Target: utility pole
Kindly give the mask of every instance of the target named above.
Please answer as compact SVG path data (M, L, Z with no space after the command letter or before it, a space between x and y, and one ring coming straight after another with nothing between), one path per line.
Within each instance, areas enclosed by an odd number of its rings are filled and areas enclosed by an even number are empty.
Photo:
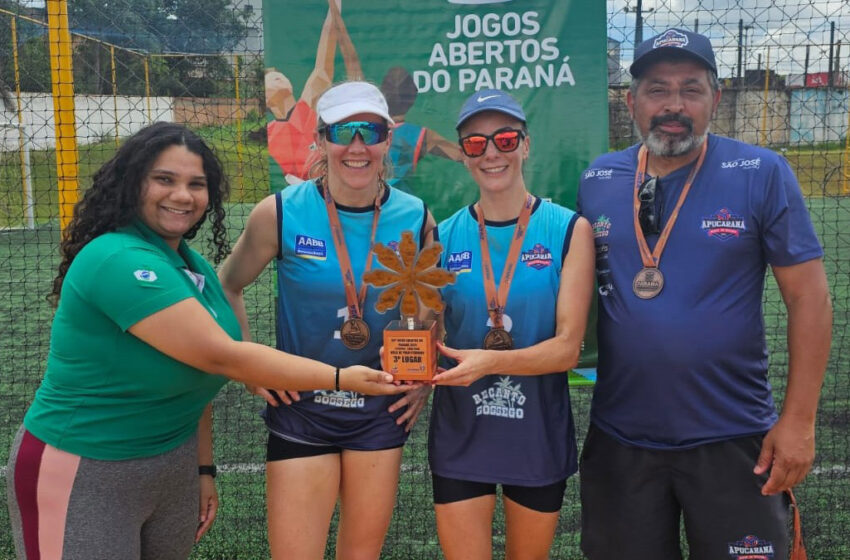
M623 8L626 13L631 12L635 12L635 37L634 44L635 48L641 43L643 42L643 15L642 0L637 0L634 8L628 5ZM645 11L650 12L654 11L654 8L650 8Z
M835 25L834 21L830 23L830 39L829 52L828 75L828 85L830 88L834 86L834 54L835 32Z
M806 51L804 67L803 82L803 87L807 87L808 83L808 78L810 59L810 46L808 43L806 46Z
M740 87L740 80L742 76L742 65L743 43L744 27L743 23L743 19L739 19L738 34L737 66L737 71L736 76L738 80Z

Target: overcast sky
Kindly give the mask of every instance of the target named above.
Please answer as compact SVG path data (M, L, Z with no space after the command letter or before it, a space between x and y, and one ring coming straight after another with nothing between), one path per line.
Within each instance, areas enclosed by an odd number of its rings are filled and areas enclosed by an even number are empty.
M840 69L850 70L850 0L642 0L644 23L644 39L673 26L683 26L692 30L698 22L700 32L709 36L716 50L720 76L725 77L735 74L739 38L738 23L741 18L747 28L741 41L745 46L745 68L756 68L760 54L763 66L767 63L769 46L770 67L781 74L804 72L806 45L810 45L809 72L827 71L829 55L830 22L836 23L835 41L843 43L838 52ZM632 58L637 0L607 0L608 36L622 43L621 54L623 67L627 67ZM18 0L23 6L44 7L44 0Z

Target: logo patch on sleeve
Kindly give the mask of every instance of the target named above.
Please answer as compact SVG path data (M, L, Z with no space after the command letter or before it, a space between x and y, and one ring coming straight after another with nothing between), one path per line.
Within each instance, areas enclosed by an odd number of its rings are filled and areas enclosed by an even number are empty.
M326 242L323 240L304 235L296 235L295 252L296 256L312 259L325 260L327 256Z
M754 535L747 535L740 540L732 543L728 543L728 556L734 560L772 560L774 557L774 548L773 544Z
M593 233L594 238L604 238L609 235L612 224L609 218L603 214L598 217L596 221L594 221L592 225Z
M472 259L472 255L471 251L462 251L460 252L454 252L449 254L446 261L446 269L450 272L454 272L459 273L471 271Z
M547 267L552 264L552 258L551 251L538 242L529 251L525 251L521 253L520 261L528 266L539 270Z
M727 208L722 208L709 217L702 217L701 228L710 237L725 241L739 237L741 233L746 231L746 225L743 216L737 215Z
M136 279L140 281L150 283L155 282L158 278L156 274L153 270L138 269L133 274Z

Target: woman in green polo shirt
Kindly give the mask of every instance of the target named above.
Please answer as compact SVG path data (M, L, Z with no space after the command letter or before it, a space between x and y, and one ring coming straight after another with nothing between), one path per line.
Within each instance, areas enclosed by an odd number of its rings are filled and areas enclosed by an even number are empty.
M62 259L51 296L58 300L45 376L14 442L7 473L12 528L19 558L153 558L160 560L187 558L195 541L209 528L216 514L217 498L213 479L210 401L228 379L285 390L344 389L370 394L391 394L405 391L387 374L360 365L341 369L249 342L240 342L240 327L210 264L186 244L209 216L216 263L227 254L223 202L229 188L217 158L199 137L180 125L159 122L134 134L95 175L93 184L76 207L61 247Z

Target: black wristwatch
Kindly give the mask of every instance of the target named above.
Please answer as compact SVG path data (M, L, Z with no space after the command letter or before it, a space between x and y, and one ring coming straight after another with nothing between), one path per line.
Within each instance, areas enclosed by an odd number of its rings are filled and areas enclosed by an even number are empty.
M217 470L215 465L199 465L198 470L199 475L208 475L215 478L217 474Z

